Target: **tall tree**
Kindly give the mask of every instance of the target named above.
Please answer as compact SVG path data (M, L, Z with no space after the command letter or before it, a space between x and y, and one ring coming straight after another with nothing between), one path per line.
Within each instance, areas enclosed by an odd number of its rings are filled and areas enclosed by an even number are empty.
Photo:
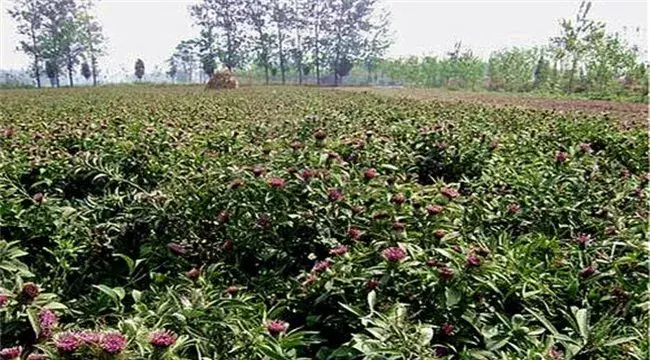
M305 13L304 18L309 29L306 34L305 43L306 47L311 49L313 53L313 62L315 70L316 80L317 85L320 85L321 71L323 62L325 61L326 53L323 49L327 47L327 37L324 35L328 29L332 15L330 6L328 6L328 1L307 1L306 5L304 9Z
M135 75L139 81L140 80L143 78L143 77L145 73L145 65L142 59L137 59L135 63Z
M169 67L167 73L166 71L167 76L169 76L172 81L172 83L174 83L178 70L177 63L177 59L173 56L167 60L167 62Z
M287 49L286 47L289 36L289 31L291 27L291 22L293 15L293 10L285 0L273 0L272 11L272 21L274 25L276 33L276 37L277 51L279 62L282 84L284 85L286 81L286 57Z
M204 31L207 29L214 29L219 34L213 39L218 45L218 55L222 63L231 71L244 63L246 53L245 50L246 40L244 8L243 0L204 0L199 3L190 7L190 12L195 21Z
M8 10L9 15L17 22L17 28L18 34L26 38L26 40L21 40L20 45L17 49L32 57L32 66L33 75L39 89L41 86L40 74L42 57L42 26L43 18L42 14L43 0L15 0L13 8Z
M48 77L50 81L51 87L57 86L58 88L58 76L59 70L58 65L55 61L51 60L46 60L45 64L45 68L46 76Z
M90 60L90 67L93 80L93 85L97 86L98 66L98 58L104 55L104 48L106 40L101 26L92 14L91 12L94 4L91 0L86 0L79 8L78 15L80 30L80 42L84 49L84 54L86 58Z
M68 75L68 82L71 87L74 87L73 76L75 67L79 62L79 58L83 52L84 48L81 41L79 21L75 18L76 14L72 13L64 22L61 31L61 44L66 68Z
M372 81L372 74L375 73L379 64L385 55L388 49L393 44L393 39L390 28L390 14L386 9L382 9L375 14L374 14L369 23L369 31L364 33L365 37L363 42L362 59L367 72L367 78L368 82Z
M89 80L92 74L91 75L91 70L89 65L88 63L84 61L81 66L81 72L82 76L86 79L87 82Z
M55 79L56 87L60 86L59 75L60 70L69 64L67 53L72 43L72 38L69 30L71 30L70 22L74 19L74 15L76 10L76 4L74 0L50 0L45 2L41 9L43 17L41 40L43 57L50 62L50 69L56 69ZM71 55L70 60L73 60Z
M275 37L271 31L270 25L271 19L271 4L269 0L246 0L245 15L254 34L252 38L253 48L256 53L256 59L258 64L263 67L265 75L265 83L269 85L269 72L271 67L270 60L271 62L272 46L275 41Z
M193 72L197 58L196 51L196 42L193 40L183 40L176 46L175 52L173 56L182 67L182 72L185 76L187 81L191 83L193 76ZM203 64L201 65L204 67L207 65Z
M568 78L567 91L572 93L574 86L574 81L578 66L583 57L587 52L592 38L600 35L604 28L604 23L595 21L587 17L591 8L591 2L582 0L574 22L569 19L561 19L562 35L552 38L552 42L556 47L558 59L569 59L570 63Z
M216 61L218 57L217 40L217 25L212 13L207 7L196 5L189 8L196 25L200 27L199 37L193 41L200 60L203 72L209 77L213 75L216 67Z
M377 0L330 0L330 5L332 13L331 30L327 33L331 40L330 45L329 58L331 66L335 76L335 85L339 85L339 80L342 74L349 72L348 66L356 61L360 54L363 42L363 34L371 29L370 19Z

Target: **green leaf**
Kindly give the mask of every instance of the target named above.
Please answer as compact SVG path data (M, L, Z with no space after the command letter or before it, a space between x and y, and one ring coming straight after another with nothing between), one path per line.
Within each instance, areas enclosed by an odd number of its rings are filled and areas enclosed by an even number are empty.
M114 256L123 259L126 263L127 265L129 270L129 274L133 274L133 273L135 269L135 264L133 260L129 257L127 255L121 254L114 254Z
M446 307L450 308L454 306L460 302L462 294L453 288L449 287L445 290L446 303Z
M371 312L374 312L374 306L376 302L376 292L373 290L369 292L367 296L367 302L369 306Z
M588 314L587 309L580 309L574 312L574 313L581 337L585 342L588 340L589 334L589 325Z

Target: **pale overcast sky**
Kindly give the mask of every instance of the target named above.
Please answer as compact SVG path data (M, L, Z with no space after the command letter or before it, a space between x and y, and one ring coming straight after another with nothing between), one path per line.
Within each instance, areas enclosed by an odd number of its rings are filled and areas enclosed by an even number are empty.
M392 13L392 27L395 33L395 43L389 52L392 57L413 54L429 54L440 55L451 49L454 43L459 40L474 50L477 55L487 57L491 51L509 46L530 46L547 44L549 37L556 35L559 30L558 20L563 17L573 17L579 5L579 0L547 1L534 1L522 0L502 1L476 0L472 1L432 0L382 0ZM178 42L194 36L198 30L192 26L187 6L197 1L145 0L98 0L95 11L109 40L107 57L103 59L103 69L112 74L124 67L130 72L136 58L141 57L151 70L154 65L162 65ZM647 2L643 0L619 0L601 1L595 0L592 9L592 17L606 22L611 31L621 31L624 26L641 28L641 34L632 36L631 40L646 50L648 38ZM0 0L0 69L24 68L29 60L25 55L15 50L19 39L15 32L15 24L6 12L12 0Z

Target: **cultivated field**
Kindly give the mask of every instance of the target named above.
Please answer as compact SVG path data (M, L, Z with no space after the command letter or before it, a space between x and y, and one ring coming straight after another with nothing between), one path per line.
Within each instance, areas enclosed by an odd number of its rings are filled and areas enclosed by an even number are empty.
M645 244L648 210L648 138L644 127L626 126L606 118L530 108L490 106L470 101L427 101L369 93L296 88L252 88L212 93L195 88L130 86L64 90L0 91L0 340L2 349L21 345L23 354L47 354L49 359L439 359L646 359L648 355L648 258Z

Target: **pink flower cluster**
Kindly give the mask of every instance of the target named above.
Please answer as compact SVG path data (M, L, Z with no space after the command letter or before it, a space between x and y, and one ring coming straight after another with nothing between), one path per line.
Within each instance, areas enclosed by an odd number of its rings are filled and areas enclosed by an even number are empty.
M114 331L106 332L84 331L67 331L57 335L54 340L54 344L60 354L71 354L73 353L83 346L97 347L105 352L109 354L117 354L123 352L127 345L127 338L121 333Z
M266 326L267 330L272 336L276 336L284 332L288 329L288 324L284 322L277 320L273 320L268 322Z
M18 359L20 356L22 352L23 348L20 346L15 346L17 347L5 348L1 350L0 351L0 356L3 360L5 359L9 360Z
M176 334L170 331L166 330L157 330L150 333L149 338L149 343L153 346L157 348L167 348L171 346L176 342L177 338Z
M58 318L54 312L48 309L43 309L39 314L39 318L40 336L43 338L49 338L52 334L53 328L57 326L58 322Z
M382 251L382 255L387 261L392 262L398 262L405 258L406 256L406 252L402 249L399 247L392 247L386 249Z

